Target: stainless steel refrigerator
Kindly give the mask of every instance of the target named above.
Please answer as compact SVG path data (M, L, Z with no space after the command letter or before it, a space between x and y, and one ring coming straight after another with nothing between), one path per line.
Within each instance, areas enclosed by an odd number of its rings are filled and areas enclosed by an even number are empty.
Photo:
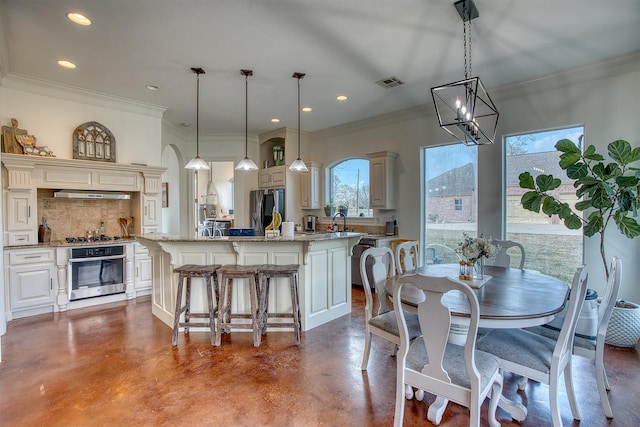
M285 188L278 188L276 189L254 190L250 192L249 208L250 216L250 221L251 227L255 228L256 234L261 236L265 234L265 227L269 225L272 221L274 208L280 213L284 222L285 214Z

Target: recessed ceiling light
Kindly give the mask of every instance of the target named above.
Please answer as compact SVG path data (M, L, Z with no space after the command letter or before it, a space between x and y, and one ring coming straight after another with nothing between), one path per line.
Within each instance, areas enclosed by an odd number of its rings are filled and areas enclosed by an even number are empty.
M303 107L302 110L304 112L311 112L312 110L312 108L310 107Z
M155 85L147 84L145 87L149 90L154 91L158 91L159 89L159 87Z
M280 123L280 119L276 118L272 118L271 121L273 123Z
M59 60L57 64L65 68L71 69L75 69L76 67L77 66L73 63L65 60Z
M339 101L345 101L349 98L345 95L339 95L335 98Z
M79 25L86 26L92 25L91 24L91 20L89 19L85 16L79 13L75 12L68 12L66 15L68 19L75 23Z

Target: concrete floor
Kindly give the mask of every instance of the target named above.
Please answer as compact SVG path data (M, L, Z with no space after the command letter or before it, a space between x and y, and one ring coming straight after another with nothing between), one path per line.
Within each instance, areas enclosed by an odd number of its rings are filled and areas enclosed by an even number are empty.
M11 321L2 342L4 360L0 367L0 426L257 426L388 426L393 425L396 360L390 356L391 345L375 336L368 371L360 371L363 343L364 299L362 289L353 288L353 313L303 334L301 347L294 346L292 333L270 332L257 349L253 347L251 333L235 333L225 337L221 347L211 347L208 333L193 332L187 337L181 334L178 347L171 347L171 329L151 315L150 297L60 313L36 316ZM616 419L607 421L600 405L595 384L592 361L576 358L574 375L582 419L580 423L573 421L565 394L560 393L564 425L597 426L640 426L640 357L637 349L621 349L607 346L605 360L612 387L610 398ZM523 423L512 422L508 414L499 409L498 416L503 426L551 426L547 386L530 381L525 391L518 393L513 376L505 374L505 395L526 404L530 413ZM430 424L426 419L427 407L436 398L428 394L423 402L407 401L404 420L406 426ZM468 426L468 410L450 402L441 426ZM482 424L487 425L485 401Z

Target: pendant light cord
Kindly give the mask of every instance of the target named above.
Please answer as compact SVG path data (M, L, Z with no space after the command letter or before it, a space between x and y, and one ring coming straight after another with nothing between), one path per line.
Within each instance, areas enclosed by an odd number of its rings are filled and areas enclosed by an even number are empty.
M298 107L297 111L298 117L298 159L300 159L300 140L301 136L300 123L300 95L300 78L302 77L298 77L297 81L298 91Z
M197 84L196 105L196 157L199 157L199 77L200 73L196 73L197 75Z
M245 74L245 158L249 157L248 156L248 74Z

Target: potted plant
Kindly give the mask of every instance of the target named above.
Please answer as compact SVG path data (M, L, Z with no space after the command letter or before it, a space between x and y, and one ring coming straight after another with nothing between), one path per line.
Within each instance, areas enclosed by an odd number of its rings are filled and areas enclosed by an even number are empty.
M524 193L521 199L522 208L535 212L542 212L550 216L556 214L568 229L583 229L584 235L588 237L599 235L600 243L599 247L607 281L609 277L609 268L605 251L605 230L612 221L621 233L630 239L640 235L640 225L637 219L637 213L640 208L640 168L629 166L640 159L640 147L632 148L630 143L624 140L617 140L608 144L607 151L610 161L605 162L605 157L597 152L592 144L583 152L580 148L584 139L581 135L578 145L566 138L556 142L555 148L561 153L559 165L574 182L576 196L583 199L575 203L575 211L586 212L586 218L578 214L566 203L561 201L551 193L561 185L561 180L551 175L538 175L535 179L528 171L519 175L520 188L531 190ZM616 321L626 313L635 319L636 325L629 328L631 335L626 344L633 347L640 337L640 305L618 300L609 324L609 331L617 329ZM625 345L618 342L610 342L608 332L606 342L615 345Z
M333 200L330 200L330 202L324 206L324 208L325 216L330 217L332 217L333 216L335 212L335 208L333 205Z
M348 214L348 206L344 205L339 205L338 207L338 211L346 217Z

